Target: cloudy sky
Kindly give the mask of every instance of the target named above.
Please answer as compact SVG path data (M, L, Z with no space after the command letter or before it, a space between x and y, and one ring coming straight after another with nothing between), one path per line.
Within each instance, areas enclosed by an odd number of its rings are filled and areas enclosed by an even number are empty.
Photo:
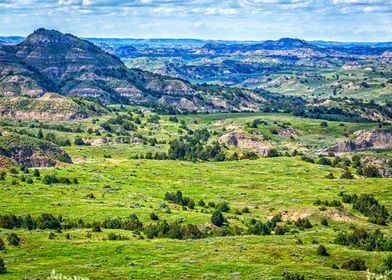
M246 39L251 40L277 39L283 37L295 37L310 40L317 39L347 41L392 41L392 0L226 0L121 0L0 0L0 35L26 35L40 27L55 29L84 37L162 38Z

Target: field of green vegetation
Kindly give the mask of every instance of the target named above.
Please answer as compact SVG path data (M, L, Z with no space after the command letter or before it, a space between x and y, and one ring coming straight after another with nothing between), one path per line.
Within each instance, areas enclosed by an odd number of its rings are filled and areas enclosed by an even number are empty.
M130 107L114 106L111 114L86 120L60 124L1 120L2 137L8 137L6 133L18 133L34 139L59 145L72 158L73 164L62 163L50 168L36 168L17 165L0 172L0 260L4 260L5 271L0 279L46 279L53 270L67 276L75 275L92 279L364 279L368 273L385 273L392 269L392 261L388 257L392 248L392 233L389 212L392 208L392 180L376 176L361 176L350 154L350 164L331 154L326 157L317 156L317 152L338 143L358 130L391 130L390 126L373 123L328 122L322 125L322 120L294 117L287 114L250 113L172 116L157 115ZM250 156L241 148L216 143L226 133L239 131L247 135L256 135L273 146L277 153L268 157ZM186 153L182 161L178 146L188 142L187 150L198 146L196 151ZM362 155L391 158L388 152L367 151ZM285 137L274 132L283 129L295 130L295 136ZM122 143L117 139L135 139L139 141ZM0 143L2 149L10 148ZM201 161L201 156L210 156Z

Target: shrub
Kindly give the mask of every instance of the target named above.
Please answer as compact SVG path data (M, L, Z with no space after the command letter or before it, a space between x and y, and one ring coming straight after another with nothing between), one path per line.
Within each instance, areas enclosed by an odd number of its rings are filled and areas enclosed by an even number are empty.
M355 271L363 271L367 270L367 268L365 260L359 258L355 258L347 261L342 264L341 268L346 270Z
M354 179L353 175L352 174L349 170L346 170L341 176L340 178L343 179Z
M6 250L4 240L3 242L2 238L0 238L0 251L5 251Z
M109 239L107 240L127 240L130 239L126 237L118 234L113 233L109 233L107 238Z
M320 158L317 163L321 165L329 165L329 166L333 164L331 162L328 158L324 157L320 157Z
M101 226L95 225L94 226L92 230L92 232L102 232L102 231L100 227Z
M53 240L51 239L56 239L57 238L56 234L55 234L52 232L51 231L49 235L49 239Z
M328 127L328 123L326 121L322 121L320 124L321 127Z
M328 224L328 220L324 217L322 218L321 219L321 225L326 226L330 225Z
M222 212L227 212L231 209L230 208L226 202L224 202L222 203L217 206L217 210L218 210Z
M223 226L224 222L225 224L225 220L224 216L223 216L221 211L218 210L214 212L211 218L211 222L215 225L219 227Z
M381 266L381 271L384 272L388 271L392 271L392 254L390 254L384 258Z
M327 251L326 247L322 245L318 245L320 246L317 248L317 254L321 256L328 256L330 255Z
M35 177L40 177L40 173L39 170L35 169L33 175Z
M374 218L375 223L377 223L377 217L378 218L381 218L385 220L389 218L389 213L387 209L386 209L384 205L380 205L378 201L375 199L373 195L365 194L361 194L358 198L353 201L353 208L364 214L364 215L368 217L372 217L376 218L375 220ZM382 221L381 219L378 221Z
M159 219L158 215L153 212L150 214L150 218L153 220L159 220Z
M10 233L7 237L7 240L10 245L15 246L19 246L19 245L21 241L21 239L17 236L18 235L14 233Z
M380 251L392 251L392 238L386 238L382 232L377 229L373 232L368 232L362 228L355 228L352 233L338 233L335 239L335 243L340 245L349 246L360 248L369 251L379 250Z
M189 207L190 209L194 209L195 203L193 199L188 197L184 197L181 191L177 191L176 193L172 192L166 192L164 199L180 205Z
M313 227L308 218L302 218L304 219L299 218L295 223L295 224L298 228L302 228L306 229L311 228Z
M304 275L298 274L299 273L294 273L284 272L283 275L283 280L305 280L305 279Z
M205 207L206 204L205 203L203 200L201 200L198 202L198 206L203 207Z
M6 272L6 269L4 260L1 258L0 259L0 273L2 273Z

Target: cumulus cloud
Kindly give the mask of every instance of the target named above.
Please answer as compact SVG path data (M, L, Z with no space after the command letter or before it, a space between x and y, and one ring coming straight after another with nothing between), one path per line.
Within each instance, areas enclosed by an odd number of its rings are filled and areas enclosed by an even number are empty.
M37 27L59 28L64 31L79 34L95 36L102 36L179 37L241 38L252 39L276 38L280 36L305 37L312 39L343 39L352 38L358 41L362 35L364 39L377 38L392 40L392 32L387 26L391 26L392 0L186 0L67 0L0 0L0 34L27 34ZM29 17L29 21L20 19Z

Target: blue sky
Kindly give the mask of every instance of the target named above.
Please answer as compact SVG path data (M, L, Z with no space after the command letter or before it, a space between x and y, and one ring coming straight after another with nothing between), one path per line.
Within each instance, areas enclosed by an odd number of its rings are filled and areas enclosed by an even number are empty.
M171 0L0 0L0 35L26 35L40 27L56 29L83 37L159 38L192 38L253 40L276 39L283 37L295 37L310 40L369 41L392 41L392 0L230 0L226 1L216 0L189 0L185 1Z

